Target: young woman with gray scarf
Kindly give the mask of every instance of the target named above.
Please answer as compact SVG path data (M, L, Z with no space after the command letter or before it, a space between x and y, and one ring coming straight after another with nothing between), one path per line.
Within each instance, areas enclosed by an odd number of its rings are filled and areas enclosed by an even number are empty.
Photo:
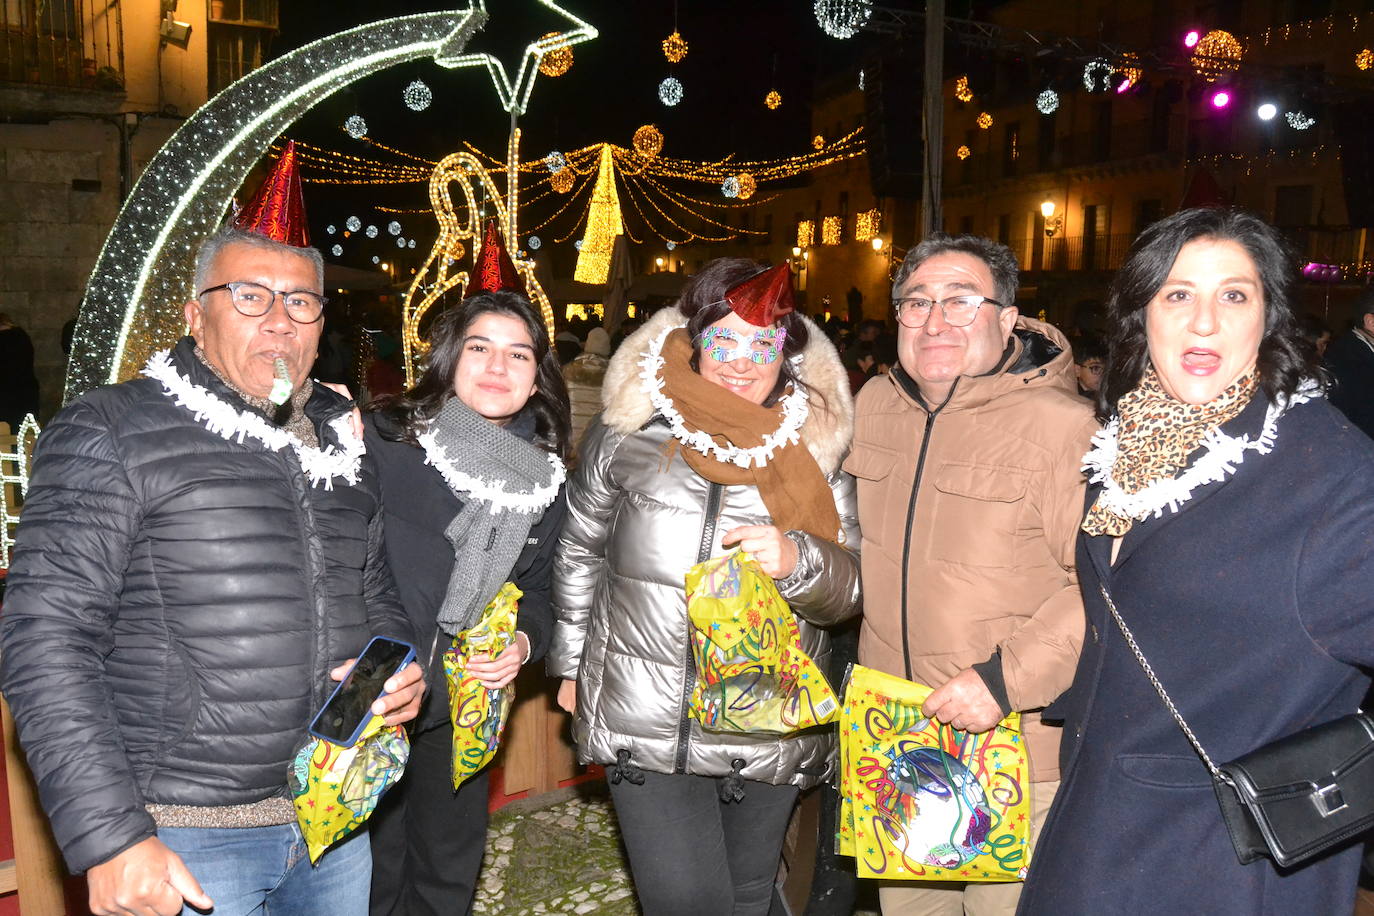
M497 252L490 272L478 267L474 286L480 291L433 321L428 359L418 384L405 394L379 401L365 417L365 442L381 471L387 556L419 638L430 689L411 735L411 755L403 780L384 797L372 819L373 872L371 914L466 912L472 898L487 831L487 775L484 770L453 792L451 780L451 727L440 655L455 635L473 624L503 583L511 580L524 594L519 604L516 642L498 657L469 664L488 688L506 686L524 665L543 656L551 638L550 584L554 550L566 511L562 487L570 410L561 372L543 326L493 235L483 247Z

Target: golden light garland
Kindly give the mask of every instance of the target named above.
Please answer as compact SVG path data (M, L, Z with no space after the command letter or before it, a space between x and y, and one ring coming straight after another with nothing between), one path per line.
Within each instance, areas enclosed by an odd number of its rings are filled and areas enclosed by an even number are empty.
M960 145L956 151L956 156L961 160L967 160L971 155L971 149L966 145Z
M881 211L876 208L858 212L856 217L855 234L855 242L869 242L879 234L881 225Z
M546 51L540 59L538 68L540 73L549 77L558 77L568 72L574 62L572 47L567 44L560 44ZM542 41L557 38L560 33L552 32L542 36Z
M970 88L968 78L965 74L956 78L954 94L956 99L961 102L969 102L973 100L974 96Z
M753 196L757 189L757 183L751 173L740 173L737 177L737 199L742 200L748 200Z
M632 142L635 152L645 159L654 159L659 155L664 145L664 137L662 133L655 125L647 124L638 128L634 133Z
M839 245L842 241L843 220L838 215L824 217L822 221L821 240L823 245Z
M993 118L988 112L984 111L979 114L976 119L976 124L980 129L987 130L993 125Z
M823 135L818 134L812 138L812 145L813 149L818 151L823 149L827 145Z
M764 102L767 108L774 110L778 108L782 102L782 98L780 94L777 90L770 90L765 97Z
M1365 71L1370 70L1374 65L1374 49L1364 48L1357 53L1355 57L1355 63L1358 69Z
M1309 39L1316 37L1333 35L1337 24L1347 24L1351 32L1358 31L1362 23L1374 22L1374 18L1367 16L1362 20L1359 13L1332 14L1320 19L1312 19L1265 28L1258 36L1250 36L1245 39L1244 44L1251 47L1257 40L1266 47L1275 42L1292 40L1296 37ZM1343 18L1345 23L1339 23L1337 18Z
M677 64L688 54L689 45L676 29L672 34L663 40L661 46L665 57L670 63Z
M1210 82L1214 81L1223 74L1237 70L1243 55L1243 49L1239 41L1230 33L1224 30L1212 30L1207 33L1197 42L1191 62L1198 75Z
M814 242L815 223L811 220L800 220L797 227L796 246L805 249L811 247Z

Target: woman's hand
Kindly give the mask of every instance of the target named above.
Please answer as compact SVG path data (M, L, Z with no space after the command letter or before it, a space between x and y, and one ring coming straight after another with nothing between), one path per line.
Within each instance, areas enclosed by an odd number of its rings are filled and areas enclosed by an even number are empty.
M576 680L565 679L561 683L558 689L557 696L557 702L560 708L570 714L575 714L576 708Z
M360 440L364 437L364 430L360 410L356 405L352 410L350 419L351 427L355 437ZM354 399L352 393L346 385L339 383L320 383L330 390L352 400Z
M746 551L757 561L764 572L774 579L783 579L795 572L799 558L798 546L776 526L741 526L726 532L722 540L722 546L727 547L737 546Z
M529 640L524 632L517 631L513 642L493 660L485 654L474 655L469 661L465 671L472 673L485 688L498 689L506 686L515 678L530 650Z

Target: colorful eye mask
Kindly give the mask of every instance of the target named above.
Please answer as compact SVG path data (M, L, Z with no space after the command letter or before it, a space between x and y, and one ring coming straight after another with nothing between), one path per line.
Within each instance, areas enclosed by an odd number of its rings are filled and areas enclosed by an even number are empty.
M746 358L759 365L766 365L774 362L781 356L787 332L782 328L757 331L747 337L731 329L713 326L705 329L699 338L702 351L718 362L728 362Z

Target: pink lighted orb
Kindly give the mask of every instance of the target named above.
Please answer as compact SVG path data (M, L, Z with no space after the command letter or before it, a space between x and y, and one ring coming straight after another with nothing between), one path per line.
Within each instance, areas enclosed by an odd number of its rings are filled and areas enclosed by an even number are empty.
M1228 106L1231 101L1231 97L1228 91L1222 90L1212 94L1211 103L1216 109L1222 109Z
M1199 31L1195 30L1191 30L1185 34L1183 41L1186 48L1192 48L1197 45L1201 37Z

